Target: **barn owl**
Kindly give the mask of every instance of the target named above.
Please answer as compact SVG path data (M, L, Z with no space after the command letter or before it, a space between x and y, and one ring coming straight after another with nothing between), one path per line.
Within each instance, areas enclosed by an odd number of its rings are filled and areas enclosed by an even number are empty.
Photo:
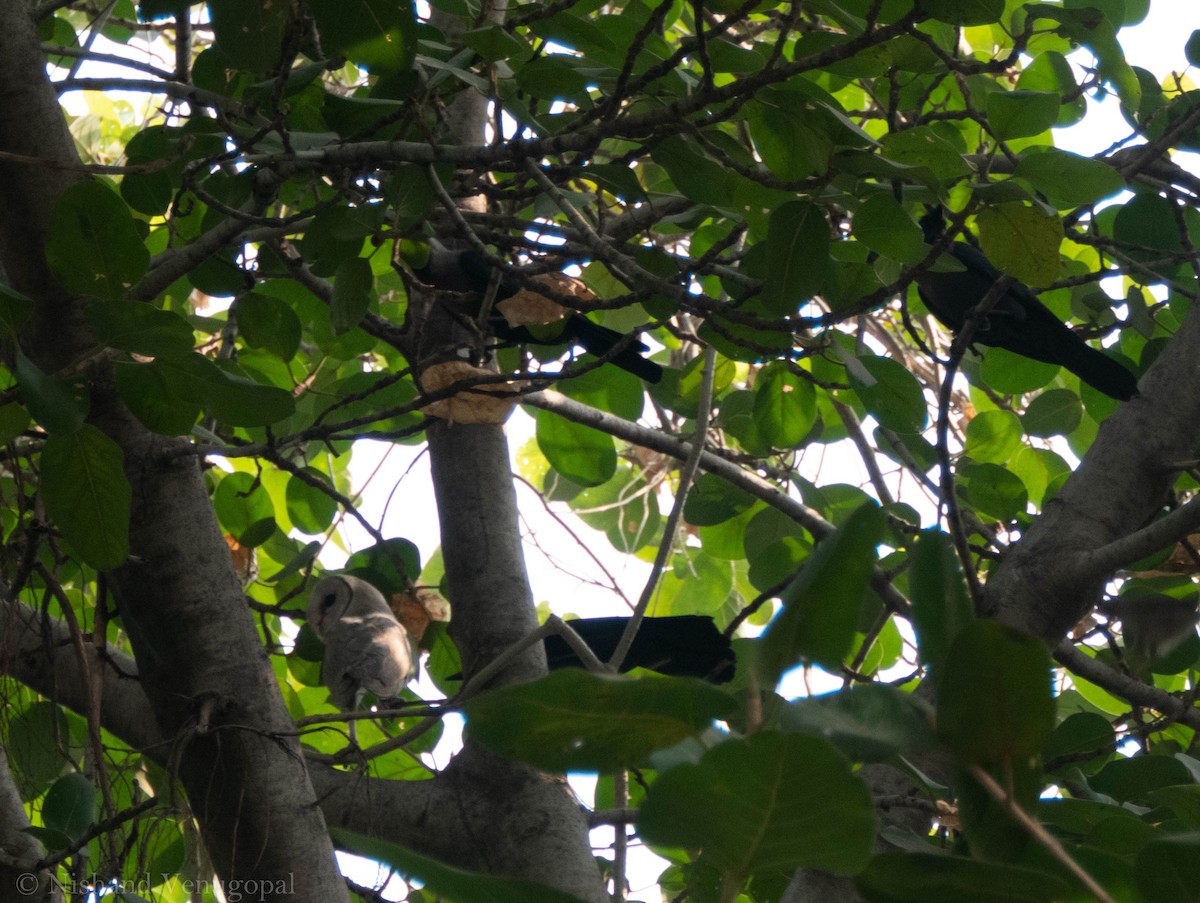
M307 608L308 624L325 645L322 678L330 693L330 700L342 711L353 711L359 708L363 694L369 691L380 701L397 695L416 671L416 661L409 635L393 614L381 593L364 580L349 575L336 575L324 578L311 589ZM355 742L354 722L350 721L351 742Z

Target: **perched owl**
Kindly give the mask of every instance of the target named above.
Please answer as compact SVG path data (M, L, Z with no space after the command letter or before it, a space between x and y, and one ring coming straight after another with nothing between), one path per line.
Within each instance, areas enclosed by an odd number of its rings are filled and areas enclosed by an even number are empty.
M416 671L416 659L409 635L393 614L381 593L365 581L347 574L325 577L311 589L307 608L308 624L325 645L322 678L330 693L330 699L342 711L353 711L359 707L363 694L369 691L382 701L397 695ZM356 736L351 722L351 740Z

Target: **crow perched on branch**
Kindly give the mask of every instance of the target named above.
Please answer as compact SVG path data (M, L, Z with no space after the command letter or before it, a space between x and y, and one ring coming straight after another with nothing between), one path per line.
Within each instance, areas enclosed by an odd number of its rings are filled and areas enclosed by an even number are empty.
M1014 281L992 309L976 321L971 341L1002 348L1032 359L1062 366L1098 390L1118 400L1126 401L1137 394L1137 377L1122 364L1089 345L1040 302L1028 286ZM916 278L919 295L931 313L947 328L957 333L962 329L971 313L1003 275L977 248L962 242L953 242L945 252L965 267L962 271L948 272L926 271ZM945 230L942 207L931 207L920 220L926 243L933 244Z
M710 617L696 615L649 617L643 620L621 668L623 672L638 667L669 675L697 677L720 683L732 680L737 660L729 639L718 630ZM603 662L611 658L630 618L617 616L566 621ZM563 637L555 634L544 640L549 668L581 667L582 663Z
M512 323L494 306L488 317L488 324L495 336L503 342L542 345L576 345L599 358L608 354L627 336L590 320L581 314L552 303L551 308L560 311L542 323L561 322L561 329L550 337L536 334L525 325ZM470 248L450 248L432 239L428 258L422 265L413 267L413 274L424 283L439 289L485 296L491 284L493 269L482 255ZM641 355L651 349L644 343L632 338L607 361L650 383L658 383L662 378L662 367ZM523 292L536 295L536 289L529 289L509 273L501 270L495 296L497 306ZM561 274L545 274L537 279L552 289L557 289L572 278Z

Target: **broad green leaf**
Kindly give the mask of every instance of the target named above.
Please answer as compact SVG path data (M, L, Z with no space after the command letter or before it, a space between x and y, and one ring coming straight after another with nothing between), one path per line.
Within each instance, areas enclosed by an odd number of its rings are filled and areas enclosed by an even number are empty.
M1030 137L1043 133L1055 125L1059 114L1060 96L1056 93L1022 90L995 91L987 95L987 118L996 137L1002 140Z
M30 427L31 420L29 412L19 404L11 403L0 405L0 446L6 445Z
M890 903L1008 903L1050 903L1071 898L1071 887L1060 878L1043 870L987 862L943 853L887 852L876 856L858 880L859 889L864 892L869 900Z
M1059 371L1058 365L1041 362L1017 354L1004 348L996 347L988 347L984 353L979 372L982 379L994 391L1004 394L1022 394L1043 388L1053 379Z
M772 212L766 244L769 266L764 282L761 300L766 307L780 316L794 315L798 308L820 290L829 266L830 227L823 210L812 203L793 201Z
M907 210L890 194L878 193L869 197L854 213L853 232L856 239L878 253L903 263L914 264L924 259L929 249L924 241L921 230Z
M238 330L249 346L253 348L264 348L286 361L291 360L298 351L302 335L302 326L294 310L284 300L255 292L251 292L237 298L235 310ZM336 285L333 296L337 297ZM335 318L331 311L331 322Z
M1178 252L1182 246L1176 219L1176 208L1172 202L1155 194L1140 193L1119 208L1113 221L1113 237L1120 243L1134 245L1128 252L1135 260L1145 261L1161 257L1161 252Z
M1087 773L1095 771L1116 752L1116 735L1109 720L1094 712L1076 712L1065 719L1056 727L1048 739L1043 750L1043 758L1048 769L1054 766L1065 770L1079 768Z
M123 563L127 557L130 509L132 493L123 468L124 456L120 447L96 427L86 424L73 433L49 436L41 454L42 481L41 493L48 513L66 539L89 565L99 570L111 569Z
M424 891L447 903L556 903L583 903L578 898L550 887L522 879L479 874L452 867L382 840L353 833L332 825L330 833L339 848L370 859L390 864L407 877L420 883Z
M1025 432L1030 436L1047 437L1058 435L1066 435L1074 431L1080 424L1083 412L1079 396L1067 389L1053 389L1039 395L1031 402L1021 418Z
M749 125L753 142L769 170L781 180L799 180L828 171L830 157L835 147L833 140L819 117L812 115L812 103L808 98L798 95L787 97L776 95L781 102L770 103L761 101L749 105ZM803 103L807 109L797 111L791 108L796 103Z
M1017 163L1016 175L1026 179L1052 203L1062 210L1097 202L1121 192L1125 186L1124 180L1114 168L1098 161L1055 148L1047 148L1041 153L1026 152Z
M642 415L645 393L639 379L626 371L613 368L603 368L586 372L563 382L558 389L566 396L601 410L609 412L627 420L635 421Z
M967 427L964 454L978 461L1005 464L1022 444L1023 436L1020 419L1010 411L998 409L979 413L969 421Z
M417 23L412 3L405 0L310 0L309 6L320 33L323 49L328 53L336 52L377 74L399 72L409 68L415 55Z
M58 747L67 741L68 725L63 712L48 700L35 703L23 712L11 716L5 741L5 750L23 799L30 800L40 796L62 771L65 763Z
M334 281L332 297L330 303L330 321L335 333L340 335L359 325L367 311L370 303L373 290L374 279L369 262L365 258L355 257L345 261L338 267Z
M150 357L175 357L189 355L193 350L195 342L192 327L179 315L171 311L162 310L146 303L122 301L91 304L87 309L88 319L101 342L110 347Z
M979 782L974 774L962 768L954 779L954 789L964 837L972 855L980 859L1007 863L1016 861L1030 844L1030 835L1026 828L1015 821L1007 806L998 801ZM1035 811L1044 782L1040 766L1032 757L1014 761L1007 761L984 769L1025 812Z
M260 481L248 473L236 472L222 477L213 495L214 506L222 529L231 535L243 546L252 547L262 544L274 531L276 526L274 506L270 495Z
M715 475L707 473L701 473L694 482L686 500L684 510L684 519L694 526L712 526L729 520L752 507L755 500L750 494Z
M78 429L83 423L89 408L89 399L85 386L70 383L58 377L45 374L17 348L15 352L15 374L21 389L22 400L32 416L51 434L69 434Z
M174 392L181 398L200 404L215 418L233 426L263 426L289 417L295 410L294 400L289 392L281 389L230 376L210 360L199 354L193 353L183 357L158 361Z
M904 755L933 745L932 712L924 702L914 695L883 684L859 684L842 691L797 700L788 704L780 713L780 729L819 736L831 742L844 754L854 761L884 761L896 755Z
M993 621L971 621L961 628L950 646L939 686L937 713L938 732L960 759L972 764L991 765L1020 762L1039 754L1054 725L1055 704L1051 691L1051 661L1047 647L1034 637Z
M114 364L116 384L123 401L138 420L149 429L161 435L183 435L190 432L200 415L202 405L180 395L174 390L169 374L157 361L146 363L119 361Z
M119 298L146 273L149 263L149 253L143 243L128 209L117 194L100 181L87 181L74 184L63 193L54 209L45 246L46 259L65 287L74 293L112 299Z
M58 779L48 790L42 805L42 819L46 828L63 833L73 841L81 839L95 821L97 813L97 790L85 776L77 772L71 772Z
M787 449L798 447L809 433L816 418L816 393L812 383L794 373L784 363L770 363L761 370L755 382L753 416L760 436L774 448Z
M1147 844L1138 854L1135 866L1135 874L1138 886L1146 900L1152 900L1156 903L1191 903L1200 898L1200 870L1196 869L1195 864L1200 853L1200 833L1189 833L1180 835L1161 837Z
M1028 502L1028 490L1017 475L999 465L985 462L970 468L964 480L967 498L973 507L985 515L1007 522L1025 513Z
M762 640L759 672L764 685L773 687L783 672L802 660L814 662L834 672L850 649L858 619L858 613L877 560L876 547L882 539L886 520L884 513L874 502L860 505L832 535L822 540L794 580L781 594L782 607Z
M973 611L959 562L950 537L939 531L925 531L920 534L910 553L910 592L912 600L912 623L916 636L920 660L936 680L940 680L946 657L953 642L963 628L973 620Z
M1061 53L1049 49L1036 56L1031 64L1023 68L1017 82L1017 89L1054 92L1060 96L1060 106L1055 125L1059 127L1065 127L1076 124L1086 115L1087 107L1086 99L1079 94L1071 65ZM1060 187L1059 191L1072 189ZM1067 100L1068 95L1073 99Z
M285 4L269 3L247 3L240 0L207 0L216 48L230 60L236 68L248 72L266 72L272 69L280 58L285 33L291 17L291 7Z
M20 328L28 318L33 306L32 300L6 285L0 284L0 333L9 337L16 337Z
M885 158L909 166L927 168L941 179L948 180L967 175L971 170L964 158L961 150L928 127L920 126L914 128L888 134L880 141Z
M1145 804L1152 793L1165 787L1194 783L1194 776L1180 759L1164 755L1139 755L1131 757L1117 757L1110 761L1097 773L1090 778L1089 785L1096 792L1105 794L1122 803L1127 802Z
M985 209L977 219L983 251L998 269L1032 286L1048 285L1058 277L1060 266L1059 249L1063 236L1061 218L1048 215L1040 208L1018 203L1007 203Z
M849 762L825 740L809 736L761 731L745 739L731 739L706 752L698 764L682 764L661 774L642 804L637 823L639 836L648 843L702 850L704 856L721 870L743 877L759 872L807 867L842 875L855 874L867 864L874 841L875 819L868 789L851 771Z
M288 516L295 528L306 534L315 535L325 532L333 522L338 510L338 503L327 491L323 491L297 474L293 474L288 478L286 494ZM310 477L313 482L328 486L328 478L313 468L305 468L304 473Z
M548 411L539 410L536 415L536 435L539 447L556 471L582 487L597 486L609 480L616 472L617 456L612 437L590 427L568 421Z
M920 384L909 370L901 363L893 359L876 356L862 356L857 361L875 382L869 385L860 379L857 373L851 371L850 380L865 408L884 428L907 434L918 433L925 428L928 418L928 407Z
M958 26L971 26L989 24L998 22L1004 13L1005 5L1003 0L922 0L921 8L936 20Z
M499 753L549 771L586 770L606 771L640 764L651 752L671 745L732 714L734 702L726 693L700 680L646 674L638 677L592 674L577 668L564 668L532 683L498 689L470 700L464 707L469 737Z

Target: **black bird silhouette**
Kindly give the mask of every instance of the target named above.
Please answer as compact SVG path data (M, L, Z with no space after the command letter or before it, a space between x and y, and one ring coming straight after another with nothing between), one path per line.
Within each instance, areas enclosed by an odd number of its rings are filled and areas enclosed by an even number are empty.
M716 683L723 683L732 679L736 663L730 640L719 631L710 617L696 615L644 618L622 666L622 672L639 666L668 675L704 678ZM626 616L572 620L567 622L603 662L612 656L629 620ZM566 641L560 635L551 635L544 640L549 668L582 667L582 663Z
M483 295L489 287L493 269L482 255L470 248L462 249L448 247L434 240L430 242L429 258L422 267L413 267L414 275L424 283L445 290ZM551 338L539 337L524 326L513 326L494 308L489 317L489 324L495 336L503 342L542 345L577 345L598 358L609 353L625 338L624 334L595 323L579 313L572 313L561 321L561 330ZM651 349L644 342L631 340L607 361L650 383L657 383L662 380L663 368L641 355ZM514 296L525 286L508 272L501 271L495 301L502 301Z
M1137 394L1137 377L1122 364L1089 345L1040 302L1028 286L1014 281L992 309L976 321L971 341L1002 348L1023 356L1047 363L1061 365L1098 390L1116 399L1125 401ZM962 242L953 242L946 251L964 267L963 272L924 272L916 278L919 295L931 313L946 327L956 333L962 329L971 313L1003 275L977 248ZM919 220L926 242L932 244L943 234L945 227L942 209L934 206Z

